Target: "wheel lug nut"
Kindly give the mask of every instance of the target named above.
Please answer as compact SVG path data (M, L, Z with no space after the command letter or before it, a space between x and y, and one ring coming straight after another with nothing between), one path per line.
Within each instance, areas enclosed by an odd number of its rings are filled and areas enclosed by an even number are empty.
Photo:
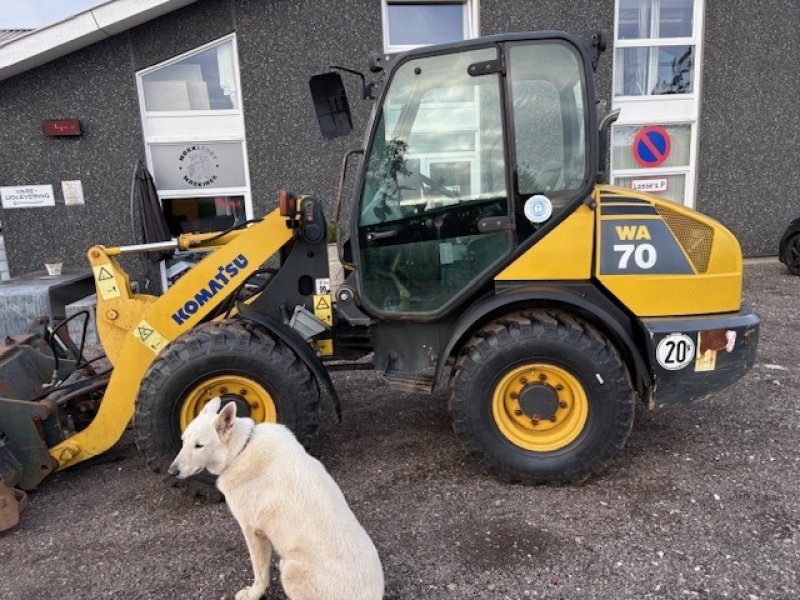
M522 385L527 385L528 381L529 380L525 377L521 377L520 380L519 380Z
M219 391L220 391L220 394L226 394L228 393L228 389L225 387L221 387Z
M562 402L559 403L559 407L562 408L567 408L567 403L562 401Z
M559 391L563 390L564 389L563 385L559 384L558 383L555 387L556 390Z
M542 381L542 382L547 380L547 378L546 374L543 373L539 375L539 380Z
M239 390L239 395L244 396L247 394L247 390L243 388Z
M523 414L521 410L520 409L516 409L514 412L516 416L521 416Z
M556 422L557 419L555 415L553 416L552 416L548 419L552 422Z
M249 404L250 408L255 410L256 409L258 408L258 404L257 402L253 402Z
M511 392L510 394L510 398L514 400L518 400L519 398L519 394L516 392Z

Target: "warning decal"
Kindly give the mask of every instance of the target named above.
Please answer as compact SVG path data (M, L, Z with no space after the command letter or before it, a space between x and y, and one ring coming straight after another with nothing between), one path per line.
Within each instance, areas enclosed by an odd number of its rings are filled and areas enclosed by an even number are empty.
M333 355L333 341L330 339L322 339L320 340L316 340L317 346L321 355L324 356L329 356Z
M331 294L325 294L323 295L314 295L314 315L323 322L332 327L332 313Z
M116 298L120 296L120 290L112 268L110 264L106 264L93 267L94 276L97 290L101 297L105 300Z
M142 320L133 330L133 334L136 338L153 352L157 354L167 345L168 340L146 321Z

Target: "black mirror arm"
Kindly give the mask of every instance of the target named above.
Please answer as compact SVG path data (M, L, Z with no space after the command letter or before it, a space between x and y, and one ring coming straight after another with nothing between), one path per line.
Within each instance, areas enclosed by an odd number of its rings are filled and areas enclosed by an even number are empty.
M346 72L360 77L362 85L362 99L374 99L374 89L376 84L373 82L367 83L364 74L359 71L338 65L329 65L329 70L337 70Z

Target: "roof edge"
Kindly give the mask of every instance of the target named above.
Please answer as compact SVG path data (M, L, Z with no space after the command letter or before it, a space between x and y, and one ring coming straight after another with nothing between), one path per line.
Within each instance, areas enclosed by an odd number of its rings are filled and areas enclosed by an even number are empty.
M197 0L109 0L109 1L71 16L65 19L15 38L0 47L0 81L19 74L52 61L63 56L195 2Z

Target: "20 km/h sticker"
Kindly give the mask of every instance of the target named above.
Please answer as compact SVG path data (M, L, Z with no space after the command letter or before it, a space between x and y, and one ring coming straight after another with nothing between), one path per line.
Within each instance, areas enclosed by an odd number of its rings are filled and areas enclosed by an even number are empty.
M695 354L695 345L693 340L687 335L680 333L673 333L662 339L659 343L656 350L656 357L659 364L666 370L679 370L684 368L694 360Z
M632 147L632 152L635 160L640 166L648 168L659 166L665 162L669 156L671 148L671 142L669 134L663 127L654 125L642 128L635 136Z

